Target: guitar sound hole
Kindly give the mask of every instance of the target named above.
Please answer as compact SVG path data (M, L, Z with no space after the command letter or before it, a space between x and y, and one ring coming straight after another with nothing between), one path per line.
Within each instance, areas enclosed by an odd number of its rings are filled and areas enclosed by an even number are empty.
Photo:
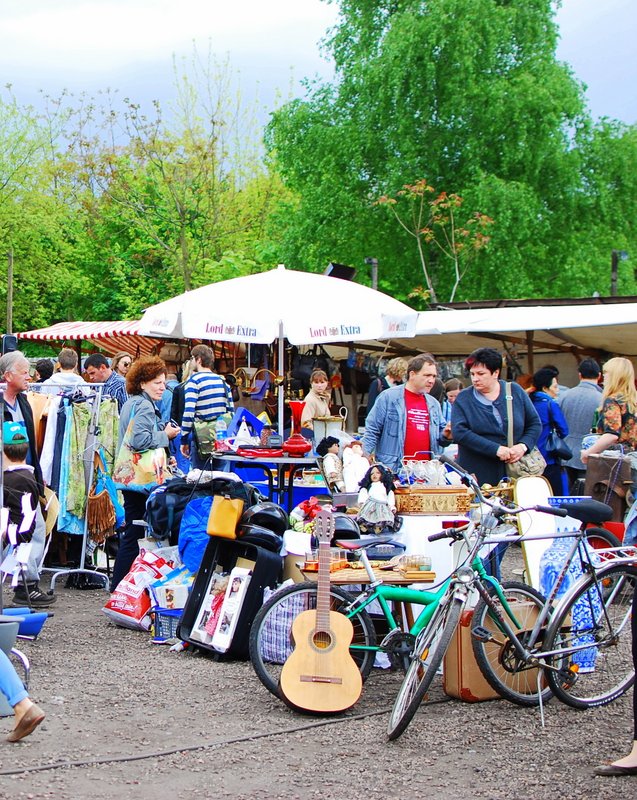
M314 633L312 641L314 646L316 649L325 651L329 649L332 645L332 638L329 632L323 631L318 631Z

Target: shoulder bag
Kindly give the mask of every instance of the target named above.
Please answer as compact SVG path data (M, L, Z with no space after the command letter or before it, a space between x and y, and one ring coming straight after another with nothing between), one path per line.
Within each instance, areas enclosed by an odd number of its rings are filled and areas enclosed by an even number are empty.
M151 449L141 452L135 451L131 445L134 422L135 412L133 411L115 461L112 476L117 488L144 492L164 483L171 475L167 465L166 449L162 447Z
M546 451L550 456L556 460L569 460L573 457L573 453L571 449L565 441L559 434L554 424L551 414L551 402L549 399L548 404L548 415L551 428L546 445Z
M509 477L514 478L542 475L547 465L545 460L538 448L534 447L515 463L506 463L506 470ZM508 381L505 385L505 392L507 415L507 442L509 448L513 446L513 409L512 386Z

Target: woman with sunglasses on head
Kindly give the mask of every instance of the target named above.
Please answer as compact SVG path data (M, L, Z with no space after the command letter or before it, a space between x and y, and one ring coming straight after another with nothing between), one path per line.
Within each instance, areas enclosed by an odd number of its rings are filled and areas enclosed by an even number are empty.
M111 361L111 367L114 372L125 378L132 364L133 359L131 355L123 351L120 351L114 355Z

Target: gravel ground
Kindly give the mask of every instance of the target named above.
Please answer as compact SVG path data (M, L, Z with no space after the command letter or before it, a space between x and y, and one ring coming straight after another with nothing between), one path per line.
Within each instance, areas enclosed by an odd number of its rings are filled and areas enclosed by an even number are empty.
M636 796L637 778L595 778L590 767L628 751L631 729L631 694L596 711L576 712L554 700L546 707L546 728L541 727L538 710L520 708L503 701L469 704L447 699L437 678L429 700L397 743L385 740L387 713L399 685L401 675L375 670L354 709L340 717L327 720L299 715L286 708L262 687L248 662L218 662L194 652L170 653L167 647L151 644L149 635L116 627L99 612L107 593L66 589L58 581L55 614L36 641L19 643L32 663L31 694L48 714L38 731L18 744L0 743L0 797L67 800L72 798L162 800L179 794L205 798L354 798L372 795L408 798L473 798L541 800L549 796L564 798L611 798ZM0 720L3 734L11 730L12 720Z

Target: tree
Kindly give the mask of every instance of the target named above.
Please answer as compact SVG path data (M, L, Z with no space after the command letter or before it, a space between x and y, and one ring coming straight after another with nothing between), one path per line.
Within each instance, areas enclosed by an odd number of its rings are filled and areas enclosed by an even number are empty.
M121 110L113 93L105 94L101 107L89 102L75 110L75 129L70 134L67 179L75 185L77 201L84 216L89 240L84 252L86 273L94 277L97 296L92 299L102 313L113 313L117 305L124 314L137 314L147 305L202 284L236 276L258 268L265 223L271 205L285 193L279 179L264 168L251 110L243 111L239 96L232 97L228 65L201 64L195 53L190 76L176 72L177 95L175 112L169 122L158 102L148 114L128 98ZM100 274L104 264L108 265L106 276Z
M410 297L417 297L437 304L438 298L434 282L435 262L427 257L426 249L433 248L435 253L449 260L453 266L455 278L449 301L453 302L458 287L467 270L472 255L489 244L488 230L494 222L487 216L476 211L462 224L456 219L464 200L458 195L441 192L433 199L427 199L437 191L424 178L413 184L407 184L393 197L383 196L376 201L378 205L387 206L400 226L416 240L418 255L426 282L426 290L418 287L410 293ZM400 201L408 206L405 216L401 216L397 207ZM444 264L437 266L444 271Z
M417 281L420 264L407 231L396 232L373 204L378 196L392 196L419 174L496 220L489 248L477 254L470 280L459 285L460 298L554 294L577 295L599 269L593 254L585 251L585 231L593 221L586 164L591 158L591 121L584 102L582 87L555 55L557 36L552 0L340 0L341 18L324 48L334 57L336 77L332 84L307 83L307 99L286 105L274 115L265 140L286 184L298 197L283 210L289 222L282 247L286 259L310 266L329 259L353 264L372 254L392 272L383 278L393 293L404 298ZM452 268L439 273L438 295L450 296L458 277ZM564 265L575 251L585 256L577 265L578 282ZM613 151L628 159L633 141ZM614 141L618 131L606 133Z

